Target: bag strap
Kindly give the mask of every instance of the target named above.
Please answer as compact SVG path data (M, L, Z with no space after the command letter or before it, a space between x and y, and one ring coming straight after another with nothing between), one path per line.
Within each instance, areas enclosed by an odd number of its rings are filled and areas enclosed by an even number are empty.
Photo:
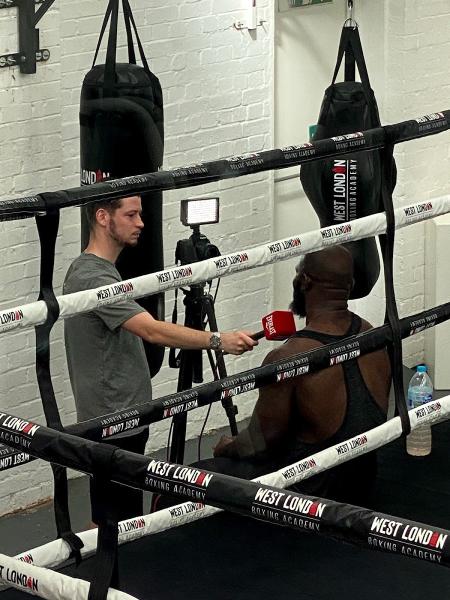
M104 80L104 87L106 91L112 93L112 89L116 80L116 60L117 38L119 4L119 0L111 0L112 4L111 13L111 17L105 65Z
M355 65L357 65L364 94L371 113L372 127L379 126L380 124L378 112L375 106L368 73L360 39L359 32L357 27L348 27L344 26L342 30L336 64L332 80L332 85L334 85L345 54L345 66L344 81L355 81Z
M110 586L119 590L118 541L118 506L113 502L108 502L103 505L98 525L97 549L95 561L95 575L91 581L87 600L106 600ZM114 464L114 458L118 447L107 444L99 444L92 457L94 469L93 476L96 480L98 486L103 488L105 498L112 497L115 489L111 481Z
M130 7L129 0L122 0L123 4L123 8L125 21L127 28L127 35L129 51L129 56L130 62L136 64L136 60L134 54L134 47L130 25L130 21L132 24L136 41L138 46L141 61L144 68L149 74L150 72L149 67L139 35L137 29L134 17ZM134 58L134 61L131 60L130 45L131 41L132 54Z
M392 197L392 186L394 163L393 153L394 145L387 139L384 147L380 152L381 163L382 167L381 174L381 194L387 222L386 233L379 236L382 253L384 269L386 304L385 321L390 327L390 341L387 346L390 361L394 391L396 413L400 417L403 436L409 435L411 428L405 398L403 383L403 369L402 340L393 279L393 259L395 239L395 218Z
M128 59L130 64L136 64L136 58L133 41L132 32L130 24L130 18L129 14L132 12L128 4L128 11L124 0L123 0L122 4L123 8L123 12L126 31L127 42L128 50Z
M348 45L348 29L350 28L343 27L341 33L337 58L335 68L332 79L331 86L336 82L337 77L342 61L345 51Z
M112 9L113 4L115 0L109 0L109 2L105 15L102 25L93 60L92 69L95 65L98 55L102 40L109 20L111 15Z
M128 59L130 64L136 64L136 56L134 46L132 27L138 45L140 57L145 71L150 71L139 35L137 29L133 14L128 0L122 0L124 19L126 31L128 52ZM118 16L119 0L110 0L105 14L96 48L92 65L93 68L96 62L105 31L112 14L116 11ZM111 29L108 44L108 50L106 63L113 59L115 69L115 61L117 42L117 28L111 39ZM111 20L111 28L114 26ZM112 46L109 45L111 41Z
M53 327L59 316L60 308L53 289L53 279L55 255L55 248L59 225L59 210L48 209L45 215L39 215L35 217L39 237L41 254L40 267L40 290L38 300L45 302L47 309L47 317L45 322L35 327L36 343L36 375L47 425L59 431L64 431L60 416L52 381L50 369L50 337ZM81 549L84 543L72 531L69 509L68 496L67 469L52 463L52 468L54 480L54 512L58 538L65 540L71 549L71 556L75 557L77 564L81 561Z
M365 88L370 89L370 82L361 43L358 29L344 26L341 35L337 59L332 81L332 85L336 82L337 76L345 53L349 55L347 59L345 78L346 81L354 81L355 79L352 67L352 63L357 65L361 80L361 82Z

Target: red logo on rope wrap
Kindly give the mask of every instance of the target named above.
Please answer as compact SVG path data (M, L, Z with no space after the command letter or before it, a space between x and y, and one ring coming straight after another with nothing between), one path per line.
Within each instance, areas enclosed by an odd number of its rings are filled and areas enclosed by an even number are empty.
M0 578L18 587L27 588L35 592L39 592L39 580L28 575L16 569L11 568L4 565L0 564Z
M206 477L206 473L204 472L200 472L195 482L198 485L203 485L203 481L204 482Z
M101 182L110 177L110 172L104 172L99 169L93 171L85 169L81 169L81 185L89 185Z
M314 502L309 509L308 514L312 516L316 516L318 511L320 507L319 502Z
M0 326L5 325L15 324L23 320L24 314L20 308L15 310L7 311L0 313Z
M0 413L0 426L11 431L19 432L31 437L35 435L36 431L40 428L40 426L28 421L15 417L7 415L4 413Z

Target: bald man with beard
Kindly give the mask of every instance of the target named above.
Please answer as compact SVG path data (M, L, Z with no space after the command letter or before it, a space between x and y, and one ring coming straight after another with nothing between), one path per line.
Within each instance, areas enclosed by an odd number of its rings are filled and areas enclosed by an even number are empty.
M249 479L271 472L382 424L386 419L391 377L389 359L384 349L323 370L261 388L249 425L234 438L223 436L213 451L215 458L201 461L196 465L205 469ZM306 317L306 327L268 354L263 364L272 363L370 329L372 325L347 309L353 282L352 255L341 245L307 255L296 268L297 273L293 283L293 300L290 308L297 316ZM376 456L373 452L353 459L346 463L291 486L296 491L357 504L368 503L376 472Z

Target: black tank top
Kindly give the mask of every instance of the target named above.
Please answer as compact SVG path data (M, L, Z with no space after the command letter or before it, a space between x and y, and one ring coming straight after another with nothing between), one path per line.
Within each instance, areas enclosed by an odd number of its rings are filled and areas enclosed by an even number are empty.
M341 364L344 376L347 399L346 411L342 424L334 435L318 443L307 443L295 436L292 441L283 460L284 464L290 464L375 427L386 421L386 415L371 395L362 375L356 358ZM362 486L366 492L368 487L375 476L376 464L375 455L371 453L360 457L331 470L297 484L292 488L314 495L322 495L343 501L347 501L347 494L355 502L355 486ZM351 323L347 333L339 336L322 333L311 330L301 330L291 337L299 337L316 340L324 345L340 341L349 336L359 333L361 328L361 319L353 313ZM361 502L366 499L365 493L360 498Z

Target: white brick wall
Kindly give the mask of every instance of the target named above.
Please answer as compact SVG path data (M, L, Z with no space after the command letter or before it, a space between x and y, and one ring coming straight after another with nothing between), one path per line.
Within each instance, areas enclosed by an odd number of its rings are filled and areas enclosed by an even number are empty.
M402 1L388 2L385 17L385 60L386 68L385 91L385 122L395 122L449 108L450 74L448 68L450 60L450 5L440 0L432 0L426 3ZM400 206L415 200L425 200L446 194L450 191L449 166L449 134L445 133L399 145L395 153L398 170L398 181L395 193L396 205ZM424 264L424 225L417 224L398 233L395 259L395 271L396 289L400 317L428 308L425 303ZM418 335L404 342L405 363L412 366L427 358L423 352L424 345L423 336Z
M224 3L211 0L168 0L162 7L159 0L133 0L134 13L151 68L160 79L164 93L166 138L164 165L168 168L272 147L271 102L273 35L269 0L260 1L260 18L267 20L266 29L258 28L256 36L234 30L233 23L243 17L243 0ZM79 185L79 98L82 80L91 63L107 1L86 0L79 2L56 2L40 23L42 47L50 48L51 58L47 64L38 66L37 75L21 75L17 69L0 70L1 159L0 192L3 198L71 187ZM223 253L261 243L271 238L271 199L270 174L262 174L193 189L165 193L164 201L165 262L173 265L176 241L191 233L179 223L179 200L191 195L217 191L221 199L221 224L205 227L205 232ZM34 221L28 220L0 224L0 309L34 300L38 292L39 248ZM0 344L0 389L2 409L43 422L34 369L34 332L3 334ZM269 310L269 269L260 269L243 278L238 275L223 279L218 296L217 317L221 330L239 327L257 328L260 316ZM50 469L40 461L1 474L0 515L51 495ZM52 375L57 398L65 424L75 421L74 406L66 369L61 323L57 323L52 338ZM62 210L55 269L55 289L59 293L66 269L79 250L78 209ZM176 391L177 372L165 366L154 381L154 397ZM15 8L0 12L0 27L6 26L8 46L0 51L15 51ZM259 365L264 352L262 348L252 355L226 361L230 373ZM150 448L158 448L166 444L168 423L152 426ZM205 411L197 411L193 416L187 435L198 435ZM225 425L226 419L220 404L212 412L209 427ZM254 397L239 398L240 416L249 415ZM167 314L170 319L173 296L173 292L167 296ZM213 378L205 366L205 381ZM240 291L239 299L235 299L236 285ZM126 56L122 46L119 56Z
M424 4L400 0L381 3L363 2L360 13L362 41L369 40L368 66L384 64L383 78L378 76L376 90L384 123L398 122L447 108L450 76L446 67L450 59L450 48L448 30L450 19L450 8L448 3L433 0ZM395 152L398 174L396 188L394 192L394 206L400 206L415 201L430 199L448 193L450 182L448 177L449 139L447 133L397 145ZM424 224L418 224L397 232L394 259L394 279L399 315L403 317L426 308L424 282ZM372 293L371 298L354 304L372 322L381 323L384 317L384 284L380 279ZM423 335L417 335L403 342L404 363L410 367L425 360ZM384 38L374 36L373 27L374 18L384 20Z
M267 22L254 34L233 29L232 23L244 17L244 0L171 0L133 0L135 16L151 67L161 80L165 104L166 140L165 167L170 167L273 147L280 140L272 135L274 52L292 67L297 82L309 92L304 102L297 103L290 85L276 93L285 100L285 110L307 111L316 117L324 88L309 71L298 82L299 62L309 54L283 54L283 46L275 44L274 17L277 2L258 0L259 17ZM50 62L39 66L36 75L21 75L17 69L0 69L0 195L10 197L76 186L79 180L79 95L83 77L90 67L106 1L88 0L76 2L56 2L41 22L41 46L51 49ZM449 85L449 4L440 0L418 3L401 0L361 0L359 10L363 39L367 35L367 59L372 72L384 122L394 122L447 107ZM221 198L221 224L204 227L205 232L223 253L273 239L272 175L261 174L164 194L165 262L172 265L176 241L190 234L178 221L179 200L193 194L218 192ZM0 309L35 300L38 291L39 249L34 222L26 220L0 224ZM396 152L399 175L395 198L398 205L448 192L449 153L448 133L400 146ZM3 335L0 340L0 406L16 414L43 421L34 370L34 333L30 331ZM217 318L222 329L241 326L257 329L260 316L274 307L270 285L272 271L268 268L226 278L220 284ZM397 235L396 276L400 315L424 308L423 228L418 225ZM41 461L1 474L0 515L50 496L49 468ZM62 210L55 269L55 290L60 291L65 271L79 250L78 209ZM74 408L65 363L60 322L53 333L52 370L56 394L65 424L74 421ZM307 19L317 18L315 32L332 17L337 28L343 20L344 0L337 0L332 4L304 9L304 17L292 19L291 25L299 29L299 40ZM16 50L16 9L0 10L1 53ZM154 397L175 391L177 373L165 367L154 381ZM262 343L257 353L228 361L230 373L257 366L268 348ZM320 37L305 38L306 50L322 64L323 55L336 44ZM382 319L380 286L361 308L376 321ZM411 365L422 357L423 340L417 336L404 348ZM168 423L152 427L151 449L159 448L166 443ZM198 435L205 410L192 413L187 435ZM209 423L210 428L227 422L219 403L214 406ZM255 397L239 397L240 417L249 414ZM282 143L296 143L306 140L306 127ZM170 317L173 294L168 294L166 314Z
M405 0L361 0L355 3L357 19L371 83L377 97L382 123L394 123L444 109L448 106L450 42L448 31L450 19L450 4L436 0L424 3ZM335 64L340 32L345 13L345 0L338 0L328 5L289 9L287 0L280 0L277 24L275 113L277 120L275 132L277 146L306 141L308 126L316 122L325 87L329 85ZM449 135L442 134L396 146L395 154L398 170L398 181L394 195L395 206L400 206L416 200L433 198L448 192ZM400 317L424 309L424 261L423 224L398 231L395 252L395 284ZM296 180L275 184L275 225L277 238L318 227L318 221ZM382 323L384 318L384 287L382 276L368 298L352 303L352 308L376 325ZM285 307L290 297L290 288L284 283L291 278L295 261L288 261L275 267L275 284L274 295L277 307ZM425 358L423 354L423 337L418 335L404 342L404 363L412 366ZM279 173L277 177L297 172L298 168ZM292 30L300 33L293 37Z

